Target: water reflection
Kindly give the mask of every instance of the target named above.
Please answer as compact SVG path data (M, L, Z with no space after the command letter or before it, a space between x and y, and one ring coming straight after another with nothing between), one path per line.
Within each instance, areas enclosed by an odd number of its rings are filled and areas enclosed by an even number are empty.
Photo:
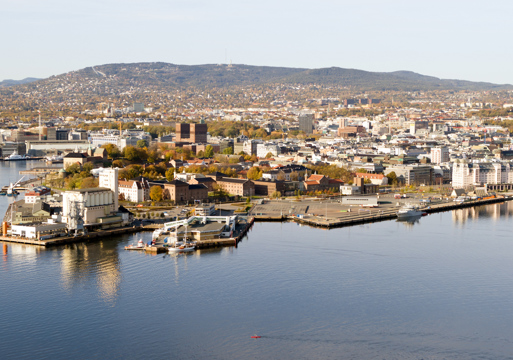
M69 291L76 286L81 286L94 280L98 286L98 295L105 301L112 302L116 299L120 286L121 280L120 261L117 246L117 242L110 241L102 242L92 244L84 244L86 243L73 244L60 249L61 269L62 284L63 288Z
M453 222L463 224L469 219L476 220L480 218L498 220L502 217L507 218L513 217L513 202L509 201L505 201L507 202L483 206L465 208L452 211L452 218Z
M12 243L6 244L8 243L2 243L2 248L3 260L6 261L11 256L17 256L22 255L25 262L35 262L40 252L46 250L43 248L38 246L22 244Z
M415 224L419 224L422 217L422 215L417 215L419 216L414 216L404 219L397 219L396 222L401 223L406 227L408 228L412 228Z

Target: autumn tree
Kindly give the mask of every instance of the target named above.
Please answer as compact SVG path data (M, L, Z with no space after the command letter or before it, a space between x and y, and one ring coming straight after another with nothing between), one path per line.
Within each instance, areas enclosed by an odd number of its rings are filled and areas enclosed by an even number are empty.
M109 158L113 159L113 160L118 158L121 157L122 154L118 147L116 145L109 143L110 144L105 144L101 146L106 150L109 157Z
M247 178L251 180L257 180L261 178L263 173L258 166L254 166L250 168L247 173Z
M156 185L150 188L150 196L151 200L156 201L162 201L163 197L163 192L161 187Z
M81 189L93 188L98 187L98 180L93 178L94 177L88 177L83 179L82 180L80 186Z
M175 169L171 167L172 168L170 168L165 172L165 176L168 181L171 182L174 178L174 173Z
M271 194L271 198L280 198L282 195L280 191L275 191Z

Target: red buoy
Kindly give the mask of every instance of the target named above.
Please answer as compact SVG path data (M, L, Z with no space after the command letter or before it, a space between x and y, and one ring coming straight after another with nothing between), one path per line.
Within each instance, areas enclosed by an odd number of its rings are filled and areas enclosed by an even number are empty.
M261 336L258 336L254 335L256 336L251 336L251 338L261 338Z

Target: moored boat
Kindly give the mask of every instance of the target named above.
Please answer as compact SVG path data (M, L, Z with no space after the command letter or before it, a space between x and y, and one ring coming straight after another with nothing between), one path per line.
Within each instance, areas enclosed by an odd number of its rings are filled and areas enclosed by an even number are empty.
M404 206L400 208L397 212L397 217L400 219L422 216L423 212L424 211L421 211L417 205L409 204L405 204Z
M20 155L16 152L18 151L14 151L10 156L4 158L5 161L16 161L29 160L30 158L30 156L26 155Z

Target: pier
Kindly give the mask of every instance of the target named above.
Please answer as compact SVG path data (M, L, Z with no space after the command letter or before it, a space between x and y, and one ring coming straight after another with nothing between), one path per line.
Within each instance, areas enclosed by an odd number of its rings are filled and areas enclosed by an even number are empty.
M136 227L126 227L90 232L86 234L82 234L77 236L67 236L59 237L43 240L32 239L8 236L0 236L0 241L33 245L47 247L63 245L72 243L97 241L102 238L125 234L136 233L134 232L144 231L144 228L140 227Z
M90 232L86 234L81 234L77 236L67 236L59 237L43 240L32 239L8 236L0 236L0 241L32 245L44 247L49 247L81 242L91 242L114 236L145 231L153 231L156 227L152 225L150 226L131 226ZM244 237L254 223L254 218L242 218L231 238L223 238L204 240L196 242L198 249L225 246L237 246L238 242ZM146 251L155 252L161 252L160 246L165 249L162 244L156 244L157 246L142 248Z
M353 211L345 211L341 214L334 214L332 209L324 214L319 214L319 206L316 214L282 214L278 215L272 214L254 214L255 221L293 221L298 223L321 228L335 228L396 219L397 217L397 207L389 206L382 209L378 208L367 209L361 208L352 209ZM462 203L451 202L441 203L432 203L425 206L422 211L428 214L478 206L488 205L513 200L513 197L498 197L492 199L467 201ZM310 209L307 206L305 213Z

